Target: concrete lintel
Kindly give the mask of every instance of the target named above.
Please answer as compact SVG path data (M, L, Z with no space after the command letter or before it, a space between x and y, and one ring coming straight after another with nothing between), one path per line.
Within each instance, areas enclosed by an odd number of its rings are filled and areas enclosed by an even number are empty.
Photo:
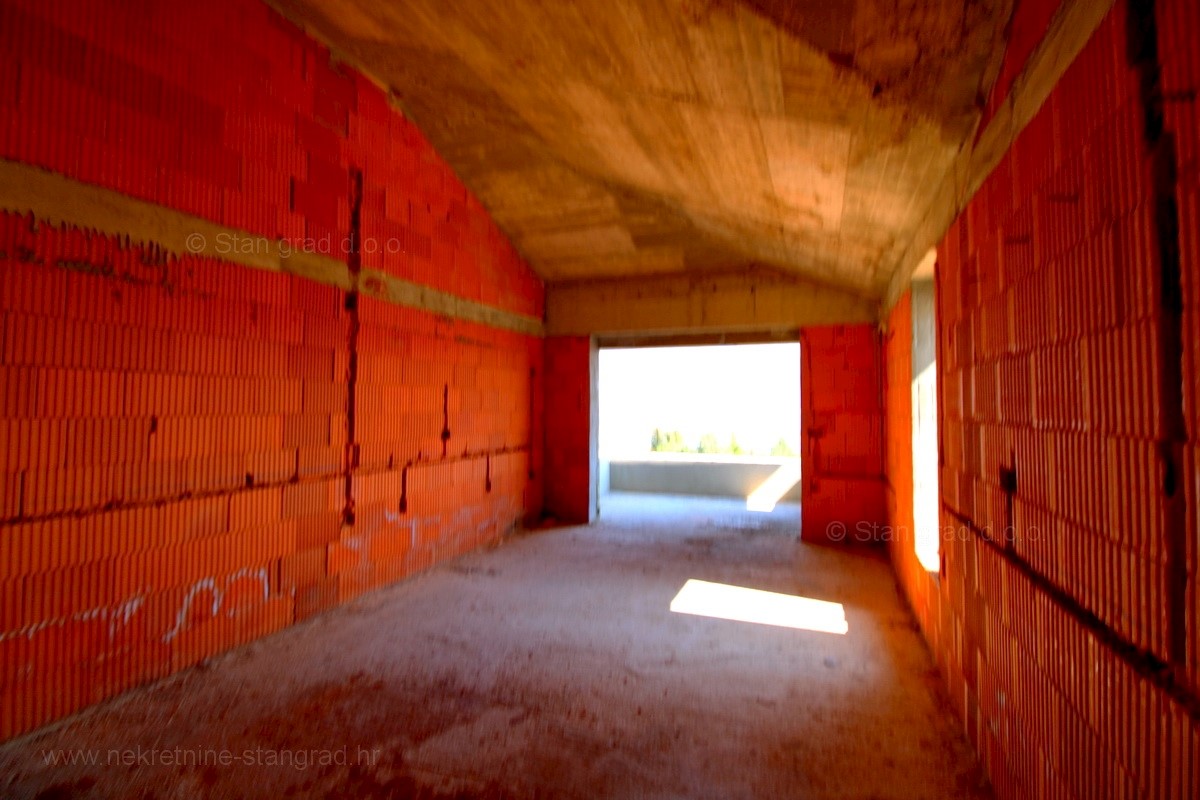
M610 337L634 334L679 335L789 332L805 326L875 322L876 305L866 297L788 276L749 270L718 274L700 273L549 284L546 291L547 325L548 335L591 335Z

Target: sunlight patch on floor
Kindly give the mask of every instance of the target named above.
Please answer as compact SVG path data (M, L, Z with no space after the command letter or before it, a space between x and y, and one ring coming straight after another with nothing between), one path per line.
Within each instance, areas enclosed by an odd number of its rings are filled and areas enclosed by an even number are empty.
M671 612L843 635L849 631L842 604L833 602L693 579L689 579L670 603Z

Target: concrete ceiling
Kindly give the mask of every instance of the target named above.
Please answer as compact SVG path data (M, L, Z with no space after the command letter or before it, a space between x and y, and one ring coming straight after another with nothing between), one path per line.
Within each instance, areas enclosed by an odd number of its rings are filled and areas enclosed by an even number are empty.
M1012 0L504 0L276 0L276 5L385 84L547 282L742 268L751 264L790 273L872 298L880 298L961 145L973 135L1003 49Z

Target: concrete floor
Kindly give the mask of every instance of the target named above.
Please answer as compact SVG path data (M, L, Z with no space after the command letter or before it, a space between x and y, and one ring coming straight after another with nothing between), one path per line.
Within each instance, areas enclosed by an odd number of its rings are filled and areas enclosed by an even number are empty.
M452 562L153 686L134 691L45 731L0 747L0 797L190 797L561 798L983 798L991 795L939 694L938 680L881 555L797 544L794 505L764 517L733 501L678 500L637 495L607 498L599 525L534 532ZM839 635L671 613L671 599L691 577L844 603L849 632ZM65 749L91 753L98 765L50 766L45 757Z

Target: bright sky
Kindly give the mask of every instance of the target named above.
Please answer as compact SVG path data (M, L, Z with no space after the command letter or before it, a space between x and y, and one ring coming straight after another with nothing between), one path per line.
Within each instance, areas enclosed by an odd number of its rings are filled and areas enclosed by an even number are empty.
M649 452L651 434L655 428L680 431L689 445L695 446L703 434L712 433L723 446L735 435L742 448L767 453L781 437L799 453L800 431L800 353L798 343L776 344L600 350L600 451L603 458L621 457Z

